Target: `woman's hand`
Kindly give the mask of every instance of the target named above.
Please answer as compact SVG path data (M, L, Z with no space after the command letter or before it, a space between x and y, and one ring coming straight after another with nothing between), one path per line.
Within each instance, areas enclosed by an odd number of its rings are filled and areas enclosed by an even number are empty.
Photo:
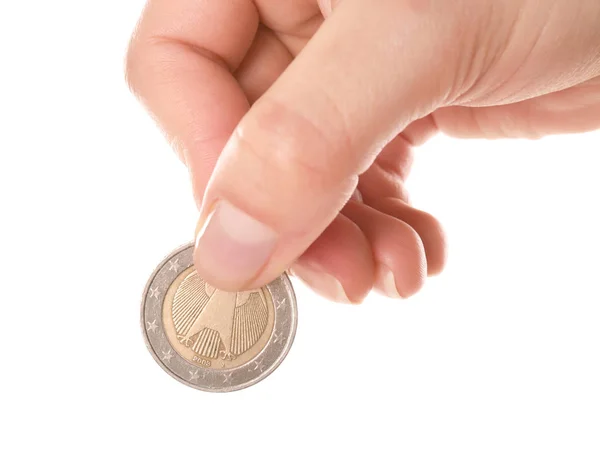
M360 302L373 287L392 297L408 297L422 286L426 276L440 272L445 262L445 243L439 223L430 215L410 207L403 182L410 168L413 147L424 142L438 130L460 137L537 137L552 133L583 131L600 128L600 2L596 0L339 0L150 0L131 42L127 65L128 83L155 118L190 171L200 213L195 263L200 276L217 287L234 291L263 285L289 268L321 294L339 302Z

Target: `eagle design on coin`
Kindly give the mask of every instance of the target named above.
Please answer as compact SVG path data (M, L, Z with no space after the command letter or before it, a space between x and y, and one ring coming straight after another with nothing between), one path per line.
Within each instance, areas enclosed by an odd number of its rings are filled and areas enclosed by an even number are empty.
M173 300L172 318L179 342L203 357L215 359L219 357L225 360L232 360L252 347L262 335L267 327L269 314L262 291L229 292L218 290L202 280L195 271L186 277L177 290Z

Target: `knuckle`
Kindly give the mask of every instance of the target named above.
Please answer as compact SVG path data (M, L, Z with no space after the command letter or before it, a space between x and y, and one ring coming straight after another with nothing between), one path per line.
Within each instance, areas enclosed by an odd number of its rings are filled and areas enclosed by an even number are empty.
M129 44L125 58L125 67L124 74L125 80L131 92L136 94L140 84L140 79L143 74L143 70L146 66L146 57L143 45L139 41L134 38Z
M359 185L362 194L366 202L377 200L382 197L398 198L404 201L408 201L408 192L401 178L394 172L386 169L376 162L372 167L360 176Z
M151 37L143 36L137 33L132 36L128 46L125 58L125 80L129 88L135 95L139 97L145 86L150 82L155 81L157 77L163 78L163 74L166 74L170 67L172 59L165 59L165 54L162 48L163 43Z

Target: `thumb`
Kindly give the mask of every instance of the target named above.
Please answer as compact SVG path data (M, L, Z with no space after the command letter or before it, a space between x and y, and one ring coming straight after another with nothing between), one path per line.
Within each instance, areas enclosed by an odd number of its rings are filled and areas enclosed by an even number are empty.
M346 0L329 17L301 53L241 121L221 154L206 190L200 215L194 260L198 274L213 285L231 291L264 285L286 270L330 224L355 190L359 175L369 167L383 146L412 121L424 116L441 104L451 88L447 60L451 59L445 49L456 36L447 14L440 7L435 11L419 6L419 11L413 9L415 2L376 2L376 7L367 7L367 2Z

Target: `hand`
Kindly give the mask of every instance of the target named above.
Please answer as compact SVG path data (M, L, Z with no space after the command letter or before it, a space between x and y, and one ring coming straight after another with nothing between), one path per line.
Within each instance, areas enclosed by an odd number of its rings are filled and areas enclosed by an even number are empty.
M200 276L218 288L237 290L261 286L289 268L328 298L344 302L360 302L373 287L391 296L411 296L423 285L426 276L440 272L445 262L445 245L442 231L434 217L410 207L403 183L410 167L412 150L439 130L460 137L537 137L552 133L593 130L600 127L600 4L599 0L374 0L150 0L131 42L127 63L127 81L155 118L190 171L200 212L195 264Z

